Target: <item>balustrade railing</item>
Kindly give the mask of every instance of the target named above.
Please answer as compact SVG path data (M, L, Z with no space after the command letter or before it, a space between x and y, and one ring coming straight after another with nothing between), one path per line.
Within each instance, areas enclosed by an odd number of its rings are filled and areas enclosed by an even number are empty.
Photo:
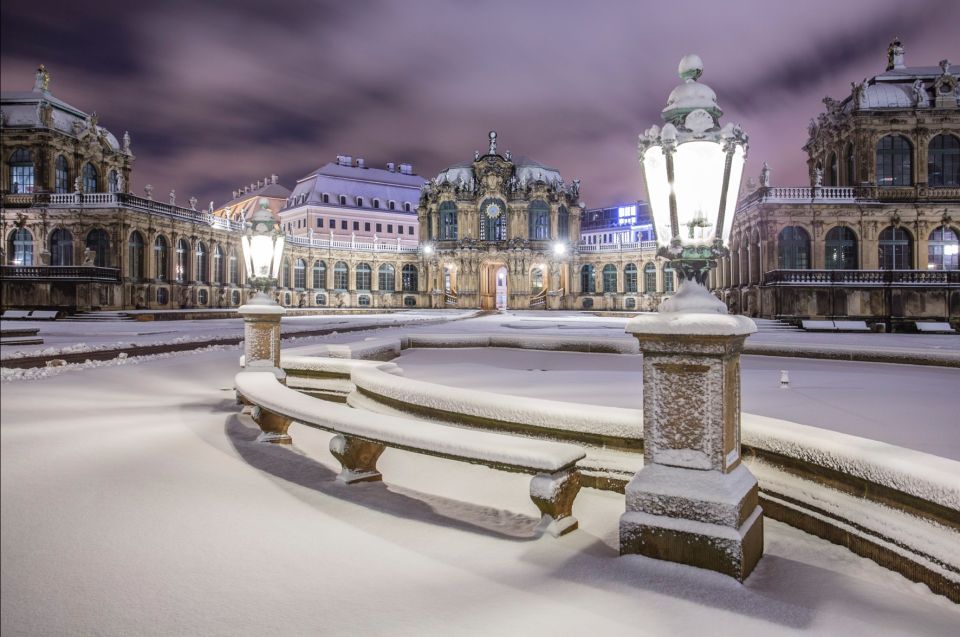
M287 235L286 240L289 244L320 248L334 248L372 252L383 252L416 253L418 249L418 243L404 243L400 241L381 241L373 242L349 240L330 238L313 237L298 235Z
M785 285L808 286L947 286L960 285L960 270L806 270L783 269L766 272L763 276L763 284L768 286Z
M0 267L0 279L9 280L47 280L120 282L120 270L116 268L110 268L91 266L36 266L6 265Z
M646 252L650 251L655 252L657 248L657 241L641 241L639 242L609 243L597 244L592 244L582 243L578 245L578 251L582 253L597 252L605 252L636 251Z

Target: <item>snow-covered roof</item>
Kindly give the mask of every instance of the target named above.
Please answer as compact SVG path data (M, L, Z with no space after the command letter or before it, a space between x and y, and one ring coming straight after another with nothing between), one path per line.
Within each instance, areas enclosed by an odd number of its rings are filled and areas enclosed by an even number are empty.
M392 200L399 203L408 202L415 206L419 200L420 187L427 181L419 175L384 169L347 165L331 162L300 179L290 195L295 203L292 205L315 204L323 204L323 194L329 194L331 204L336 204L340 195L346 196L350 206L354 205L357 197L364 197L364 207L369 207L374 198L381 200L383 209L387 207L387 202ZM301 195L305 195L305 200L300 202Z
M511 159L515 167L515 176L521 183L538 181L554 182L562 179L560 171L525 156L518 156ZM468 160L455 163L439 172L433 181L438 184L445 182L456 183L461 181L469 183L473 178L473 161Z
M0 109L3 113L3 127L18 128L16 127L30 128L45 127L40 117L40 103L48 104L52 107L51 120L53 129L72 137L76 137L75 125L85 126L90 116L79 109L53 96L49 91L35 90L31 91L9 91L0 93ZM107 141L113 149L120 150L121 146L116 137L103 127L97 125L97 130Z

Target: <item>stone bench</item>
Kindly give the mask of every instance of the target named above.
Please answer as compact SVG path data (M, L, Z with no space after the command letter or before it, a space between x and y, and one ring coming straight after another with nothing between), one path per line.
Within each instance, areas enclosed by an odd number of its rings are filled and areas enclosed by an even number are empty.
M808 331L838 331L833 321L819 320L801 320L801 328Z
M580 488L580 475L576 465L586 454L575 445L522 438L496 433L465 429L409 418L370 413L311 397L285 386L271 372L243 371L235 377L235 386L239 397L253 406L252 416L262 432L258 440L288 444L291 440L287 431L292 421L337 434L330 442L330 449L343 468L336 479L346 484L381 480L382 476L375 463L386 447L487 466L507 471L534 474L530 486L530 497L543 515L536 531L556 537L577 529L578 523L572 512L573 502Z
M859 320L801 320L801 327L807 331L855 332L871 332L870 328L865 321Z
M839 320L834 322L837 331L846 332L871 332L870 327L862 320Z
M23 319L27 319L31 313L27 310L14 310L12 309L4 311L2 315L0 315L0 319L4 320Z
M943 322L915 321L916 330L921 333L930 333L955 334L956 332L949 323Z
M55 320L59 317L60 312L56 310L34 310L30 312L29 317L32 320Z

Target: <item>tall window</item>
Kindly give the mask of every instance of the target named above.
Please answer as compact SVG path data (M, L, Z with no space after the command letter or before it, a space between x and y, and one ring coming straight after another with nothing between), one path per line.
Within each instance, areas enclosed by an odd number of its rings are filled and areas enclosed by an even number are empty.
M154 278L159 281L163 281L167 279L168 265L168 244L166 240L162 235L158 235L155 240L154 245L154 259L155 269Z
M29 266L33 265L33 237L31 232L25 228L19 228L12 231L8 240L8 251L11 265Z
M326 289L326 265L324 261L317 260L313 265L313 289Z
M831 187L839 185L839 167L836 154L835 153L831 153L828 158L827 162L826 179L826 186Z
M405 292L416 292L418 289L418 270L416 266L412 264L407 264L403 266L401 273L402 289Z
M651 263L647 263L644 268L644 292L648 294L653 294L657 292L657 272L655 264Z
M907 138L901 135L888 135L881 139L877 147L876 157L877 169L877 186L897 186L912 185L913 181L912 172L912 147Z
M566 207L561 205L558 209L557 236L557 239L563 241L569 239L569 213Z
M206 283L208 280L208 263L207 261L208 251L205 245L202 241L198 241L196 245L195 258L196 256L195 271L195 281L202 283Z
M176 254L176 259L175 280L178 282L185 282L189 274L189 254L190 252L189 245L186 239L180 238L177 243Z
M379 269L378 276L378 286L381 291L395 291L395 267L390 264L382 264Z
M82 175L83 191L85 193L93 193L98 192L98 175L95 167L90 163L88 162L83 165Z
M73 241L71 233L65 229L61 228L57 228L51 235L50 242L51 265L56 266L68 266L73 265Z
M297 289L306 289L306 260L297 258L294 267L294 283L293 287Z
M239 280L239 270L237 257L235 253L231 252L228 259L229 267L228 265L229 281L229 285L236 285Z
M118 174L116 170L110 170L108 174L108 192L113 193L117 193L119 190L119 185Z
M497 199L489 198L482 202L480 208L480 239L487 241L498 241L506 239L506 228L505 217L507 213L506 206L503 201Z
M912 239L908 232L900 227L889 226L880 233L878 241L879 251L879 263L880 269L889 270L912 269Z
M535 200L528 205L528 237L532 240L545 240L549 239L549 221L550 211L549 206L545 201L539 200Z
M617 290L617 280L618 276L616 265L609 264L603 267L602 275L603 291L605 293L615 293Z
M61 194L68 193L70 189L69 172L67 159L62 155L58 155L55 164L55 192Z
M355 272L356 282L356 290L371 290L372 272L371 267L365 263L360 263L356 268Z
M457 225L457 208L456 203L449 201L440 204L439 208L440 228L440 240L453 240L457 239L458 230Z
M856 236L850 228L838 226L827 232L825 239L825 269L857 270L858 261Z
M624 293L638 293L638 271L636 265L631 262L624 267Z
M95 253L94 265L98 267L109 267L109 248L110 244L108 235L103 229L93 229L87 234L86 247Z
M10 158L9 179L11 193L30 193L34 192L35 179L35 169L33 161L33 155L29 150L21 148L13 152Z
M213 282L216 284L222 284L225 280L225 266L222 249L220 245L216 244L213 251Z
M540 294L544 289L544 272L542 268L536 267L531 270L531 289L534 294Z
M581 269L581 291L585 294L593 294L596 292L595 277L595 270L593 264L584 264Z
M348 266L343 262L337 262L334 267L334 288L337 290L346 290L348 287Z
M284 260L281 264L279 281L278 282L278 287L290 288L290 265L288 260Z
M781 231L778 236L778 269L810 269L810 238L808 234L801 226L788 226Z
M846 176L848 186L856 186L856 179L855 156L853 143L847 145L845 158L847 175Z
M144 278L144 249L145 243L143 237L139 231L134 230L130 235L128 245L129 269L129 277L134 280L140 280Z
M673 268L669 264L665 264L663 271L664 293L673 293L675 289L675 274Z
M960 264L958 260L960 253L960 243L956 232L951 228L942 226L933 230L929 237L928 244L928 269L935 270L960 270Z
M960 137L948 134L941 134L934 137L930 142L928 156L928 185L938 187L949 186L953 187L960 186Z

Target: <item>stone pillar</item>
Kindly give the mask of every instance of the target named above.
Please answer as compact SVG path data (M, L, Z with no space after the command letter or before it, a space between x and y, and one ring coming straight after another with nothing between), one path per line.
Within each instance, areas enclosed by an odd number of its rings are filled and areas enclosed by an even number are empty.
M244 318L244 371L272 371L284 383L285 375L280 366L281 334L281 318L285 313L285 309L262 294L258 294L246 304L238 308L237 313Z
M762 510L758 504L757 481L740 459L740 354L745 338L757 328L747 317L727 315L725 306L698 284L686 281L680 291L662 305L658 314L642 314L632 320L625 330L637 337L643 356L644 467L626 487L626 511L620 521L620 554L637 554L714 570L743 581L756 565L763 552Z

